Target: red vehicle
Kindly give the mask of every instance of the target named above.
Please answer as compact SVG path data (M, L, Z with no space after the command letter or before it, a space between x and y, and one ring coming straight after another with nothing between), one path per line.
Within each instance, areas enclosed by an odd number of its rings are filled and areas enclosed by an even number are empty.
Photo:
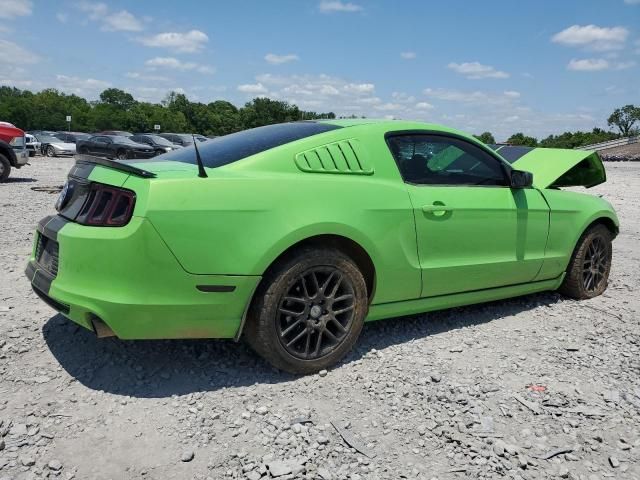
M29 154L26 148L25 133L11 124L6 122L0 122L0 183L6 181L9 176L12 167L18 169L27 164L29 158Z

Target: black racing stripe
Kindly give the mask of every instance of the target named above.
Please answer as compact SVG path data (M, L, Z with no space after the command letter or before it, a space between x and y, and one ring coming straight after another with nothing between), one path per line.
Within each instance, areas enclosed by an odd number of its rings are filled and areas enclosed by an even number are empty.
M72 222L58 215L54 215L52 216L48 216L44 218L38 223L37 230L43 235L56 241L58 233L64 226Z
M43 269L37 267L35 272L31 283L33 287L37 288L48 295L50 290L51 285L54 279L55 278Z
M215 292L226 293L235 291L236 287L227 285L197 285L196 288L203 292Z
M69 174L69 178L74 177L80 179L88 179L90 175L95 168L96 164L90 163L76 163L72 168Z
M29 262L25 270L25 274L29 280L29 282L32 282L35 276L35 275L37 268L35 262L31 261L32 262Z
M497 151L508 163L512 164L518 160L523 156L527 154L534 149L533 147L517 146L504 146Z

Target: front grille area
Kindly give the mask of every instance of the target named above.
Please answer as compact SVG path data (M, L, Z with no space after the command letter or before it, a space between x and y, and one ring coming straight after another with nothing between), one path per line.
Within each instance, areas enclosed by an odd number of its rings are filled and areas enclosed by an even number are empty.
M38 239L35 257L36 261L42 268L55 277L58 271L59 251L59 247L58 242L38 233Z

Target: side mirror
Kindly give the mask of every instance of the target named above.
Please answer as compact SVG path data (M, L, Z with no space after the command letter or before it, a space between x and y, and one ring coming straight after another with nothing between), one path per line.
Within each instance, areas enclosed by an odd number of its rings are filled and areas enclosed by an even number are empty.
M510 184L512 188L528 188L532 186L533 182L533 174L529 172L525 171L517 170L512 170L510 177Z

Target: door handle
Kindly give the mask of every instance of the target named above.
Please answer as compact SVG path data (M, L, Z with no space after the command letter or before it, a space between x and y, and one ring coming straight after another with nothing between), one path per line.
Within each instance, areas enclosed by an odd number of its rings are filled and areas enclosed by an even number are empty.
M438 213L443 212L441 213L453 211L453 208L447 206L440 202L434 202L434 204L430 205L426 205L422 207L422 211L425 213Z

